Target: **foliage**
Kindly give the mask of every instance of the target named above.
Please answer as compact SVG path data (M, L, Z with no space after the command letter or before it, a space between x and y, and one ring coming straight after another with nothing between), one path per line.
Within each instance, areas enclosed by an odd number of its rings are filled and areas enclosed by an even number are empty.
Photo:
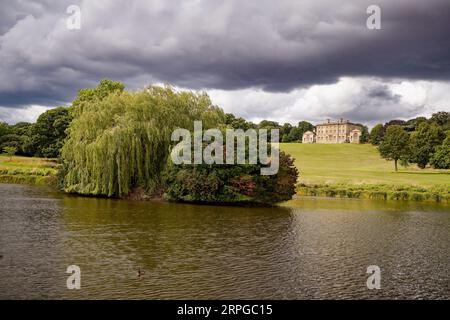
M161 176L167 164L171 143L171 134L174 129L179 127L192 130L194 120L201 120L205 129L215 127L224 122L224 113L212 104L206 93L177 92L170 87L150 87L143 91L133 93L117 90L104 97L97 97L83 103L83 109L76 112L77 116L73 120L68 129L68 138L61 152L63 164L63 187L65 191L91 195L118 196L126 196L133 188L142 187L151 192L160 188L162 183Z
M385 133L385 129L383 125L382 124L378 124L374 126L370 132L369 138L370 142L374 145L379 145L382 141Z
M406 122L405 126L405 130L409 131L409 132L417 130L418 126L422 123L427 121L428 120L424 117L416 117L418 118L411 119L407 121Z
M178 201L224 203L255 203L269 205L284 201L290 200L295 193L295 186L298 176L298 171L294 165L294 160L288 155L280 151L280 165L278 173L274 175L266 176L260 175L260 171L261 165L209 165L205 164L197 165L182 165L172 166L167 173L167 181L168 187L166 195L169 199Z
M87 88L79 90L78 95L72 103L73 111L75 112L82 111L85 104L88 104L96 101L97 100L101 100L105 98L110 94L117 91L119 92L123 92L125 87L123 83L114 81L108 79L100 80L100 83L94 88Z
M361 135L359 141L361 143L365 143L369 142L369 134L368 127L362 124L358 123L357 125L361 127Z
M225 124L229 127L233 129L240 129L244 130L244 131L252 128L256 128L256 125L251 122L249 122L242 118L241 117L237 118L232 114L231 113L227 113L226 115L225 113Z
M58 107L47 111L40 115L34 125L32 125L29 131L29 136L24 143L24 151L34 156L51 158L58 157L60 150L63 146L66 135L65 131L71 120L71 116L67 107Z
M6 135L11 133L11 129L9 125L7 124L9 123L4 122L0 122L0 137L4 135Z
M403 159L408 158L409 154L409 136L401 126L397 125L392 125L387 128L385 136L383 141L379 146L379 150L382 157L389 160L394 160L395 167L395 171L398 171L397 163L399 159Z
M18 149L18 148L14 146L7 146L3 148L3 151L6 155L10 157L10 161L12 158L16 153Z
M329 197L352 198L372 199L383 200L404 200L423 201L446 202L450 202L450 189L445 185L438 185L431 187L420 187L412 185L372 184L357 184L340 183L336 184L315 184L309 185L301 184L297 186L297 194L304 196L324 196Z
M443 132L441 128L437 125L435 123L429 124L423 121L418 127L417 131L413 132L411 136L411 153L409 161L413 163L417 163L418 167L424 169L429 162L435 151L437 146L441 145L445 137Z
M448 133L446 138L443 142L442 145L437 147L435 152L432 156L430 160L431 165L435 168L440 169L450 169L450 133Z
M0 148L3 149L6 147L14 147L18 148L16 153L22 155L29 155L23 150L23 146L25 141L27 137L26 136L10 133L12 134L8 134L1 136L0 137Z
M450 112L441 111L433 114L432 115L430 119L430 122L433 122L442 127L444 131L446 130L450 130Z

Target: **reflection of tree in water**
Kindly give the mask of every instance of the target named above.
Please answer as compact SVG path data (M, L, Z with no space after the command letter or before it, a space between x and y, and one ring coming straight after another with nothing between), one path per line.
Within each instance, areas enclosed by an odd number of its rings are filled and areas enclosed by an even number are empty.
M232 288L235 281L246 281L252 272L264 272L269 276L272 270L266 265L268 256L274 256L269 261L284 252L286 236L290 234L290 209L281 207L267 208L257 208L197 205L156 202L146 202L76 197L64 197L64 218L66 230L69 235L68 245L74 253L74 260L79 259L86 263L86 268L95 275L96 281L105 277L117 287L134 287L132 295L140 296L151 293L156 297L178 297L191 298L195 293L207 298L221 294L224 285ZM130 281L135 280L139 267L145 273L137 283ZM263 277L259 280L262 286L268 280ZM240 286L234 286L237 293Z

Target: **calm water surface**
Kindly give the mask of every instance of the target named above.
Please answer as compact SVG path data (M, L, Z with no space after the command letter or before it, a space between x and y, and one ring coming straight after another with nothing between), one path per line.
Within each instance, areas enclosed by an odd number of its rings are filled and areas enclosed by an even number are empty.
M300 198L289 202L279 208L252 208L220 207L88 198L63 195L44 188L16 185L0 184L0 299L39 299L121 298L196 299L255 299L364 298L369 299L392 298L450 298L450 207L445 205L404 202L382 202L358 200ZM366 286L366 267L377 264L382 270L381 290L368 290ZM81 290L66 289L66 267L73 264L81 267ZM139 269L145 273L140 278L137 274Z

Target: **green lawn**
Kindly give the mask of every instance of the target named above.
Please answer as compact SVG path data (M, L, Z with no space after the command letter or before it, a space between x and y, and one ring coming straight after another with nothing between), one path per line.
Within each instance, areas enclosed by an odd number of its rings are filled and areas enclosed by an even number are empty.
M307 184L335 184L339 183L358 184L378 184L401 185L409 185L429 187L437 185L450 185L450 170L420 169L413 165L407 168L399 167L399 171L395 172L393 162L382 159L374 146L367 144L312 144L290 143L280 143L280 148L295 158L295 162L300 172L300 177L299 182Z
M0 155L0 182L7 183L19 183L42 184L54 183L57 172L55 159L49 159L15 156L11 157L3 155Z

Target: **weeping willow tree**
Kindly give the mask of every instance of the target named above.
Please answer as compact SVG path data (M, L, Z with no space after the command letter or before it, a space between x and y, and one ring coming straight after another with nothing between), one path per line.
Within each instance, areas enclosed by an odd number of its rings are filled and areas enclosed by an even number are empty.
M118 197L126 195L136 187L142 187L151 192L161 187L163 173L168 163L170 148L172 143L170 139L172 131L177 128L192 130L194 120L201 120L205 128L216 127L225 120L221 109L213 106L206 93L198 94L191 92L178 92L170 87L160 87L154 86L138 92L115 91L107 96L85 102L82 109L74 110L74 118L68 129L68 137L61 153L63 167L62 174L64 191L89 195L102 195L110 197Z

